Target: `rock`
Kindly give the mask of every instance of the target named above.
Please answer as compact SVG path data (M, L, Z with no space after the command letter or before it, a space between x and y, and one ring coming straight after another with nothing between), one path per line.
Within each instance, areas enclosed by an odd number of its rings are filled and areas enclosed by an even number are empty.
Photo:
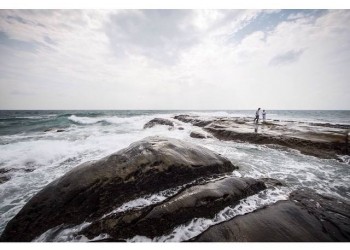
M349 241L350 237L350 219L349 214L350 208L350 204L344 201L337 199L320 195L310 190L299 190L291 193L290 200L284 201L280 201L272 205L248 214L236 217L229 221L214 226L195 238L194 241L237 241L260 242L296 242L301 241L305 242L334 241Z
M187 222L196 217L201 217L210 218L227 206L238 203L240 199L254 194L264 189L266 185L261 181L255 180L251 178L242 178L230 177L202 185L193 186L185 190L164 202L151 208L146 208L142 210L138 210L123 214L119 217L114 215L94 223L83 232L84 235L88 235L92 238L104 231L117 241L130 238L139 235L145 236L151 238L169 233L174 227Z
M190 133L190 137L195 138L204 139L202 138L206 138L209 137L205 134L197 131L193 131Z
M7 173L11 170L9 169L0 169L0 184L4 183L10 180L10 177L5 174Z
M227 159L203 147L175 139L154 136L146 138L132 144L127 148L94 162L89 162L79 165L63 176L51 183L33 197L7 225L0 239L4 241L30 241L50 229L62 224L70 224L77 225L88 219L97 218L119 206L125 202L147 194L190 182L198 178L232 171L237 168Z
M296 202L300 206L306 209L311 214L318 219L322 226L323 231L334 241L350 241L350 202L329 196L321 195L309 189L302 189L292 192L290 195L290 199Z
M267 187L271 187L282 186L285 185L280 181L276 179L270 178L260 178L259 180L263 181Z
M10 180L11 179L7 176L0 176L0 184L2 184Z
M184 128L182 127L178 127L178 130L184 130Z
M182 115L178 115L173 118L176 119L186 123L190 123L194 125L194 126L203 127L213 122L210 120L204 120L197 116Z
M232 118L213 118L185 115L178 115L173 118L183 122L190 123L195 126L199 126L211 134L218 139L223 140L230 140L268 145L272 144L294 149L299 150L301 153L322 158L334 158L341 161L340 155L348 154L349 150L348 136L346 134L347 126L343 126L338 124L325 124L321 125L316 123L300 123L292 121L280 121L268 122L259 125L253 124L252 119Z
M160 118L155 118L145 124L144 126L144 130L146 128L150 128L155 126L156 125L165 125L173 127L174 125L172 121L166 119Z
M50 128L46 129L45 128L44 132L50 132L56 130L56 132L63 132L66 130L62 129Z

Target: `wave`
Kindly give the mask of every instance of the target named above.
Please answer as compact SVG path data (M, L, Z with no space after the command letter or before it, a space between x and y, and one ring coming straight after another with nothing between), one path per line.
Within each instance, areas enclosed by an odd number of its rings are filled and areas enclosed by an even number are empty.
M9 117L0 117L0 120L3 121L13 121L30 120L35 120L46 119L50 119L54 117L56 117L56 115L42 115L38 116L25 116Z
M114 116L106 117L92 117L80 116L72 115L68 117L69 120L74 122L75 123L86 125L100 123L105 122L103 123L115 124L119 124L127 122L132 120L136 120L140 118L138 117L124 117L126 118Z
M93 117L97 117L106 115L106 113L104 112L66 112L68 113L63 113L58 115L58 117L69 117L74 115L75 116L79 116L77 117L82 116Z

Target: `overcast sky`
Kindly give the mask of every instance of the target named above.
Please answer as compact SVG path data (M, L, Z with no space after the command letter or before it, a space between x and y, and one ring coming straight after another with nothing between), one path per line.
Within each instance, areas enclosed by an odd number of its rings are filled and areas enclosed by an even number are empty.
M0 109L255 109L259 107L267 109L350 109L350 10L284 10L280 11L240 10L61 10L0 10Z

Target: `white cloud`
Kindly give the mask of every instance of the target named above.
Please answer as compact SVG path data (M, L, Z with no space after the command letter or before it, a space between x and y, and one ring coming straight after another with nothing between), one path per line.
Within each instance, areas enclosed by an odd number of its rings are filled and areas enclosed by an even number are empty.
M272 30L258 30L238 40L231 39L237 31L243 31L248 24L254 25L261 10L220 10L144 11L103 10L21 11L0 10L0 32L5 35L3 43L0 37L0 108L9 108L104 109L244 109L258 107L288 109L325 109L350 108L345 92L348 88L350 49L350 11L329 11L320 16L293 14L278 22ZM21 50L21 42L34 45ZM265 15L273 15L277 12L264 11Z

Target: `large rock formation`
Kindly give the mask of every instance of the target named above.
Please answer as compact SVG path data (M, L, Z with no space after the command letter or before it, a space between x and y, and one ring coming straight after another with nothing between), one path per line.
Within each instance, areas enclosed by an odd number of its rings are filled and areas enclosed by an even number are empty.
M159 137L149 137L132 144L126 148L95 162L88 162L78 166L57 180L47 186L30 200L22 209L7 225L1 237L1 241L30 241L49 229L62 224L79 224L86 220L97 218L125 202L140 196L190 182L198 178L229 172L237 168L227 159L207 149L194 144L188 143L175 139Z
M150 128L155 126L156 125L164 125L172 127L174 127L174 125L172 121L162 118L155 118L151 120L144 125L144 129L146 128Z
M341 160L337 155L349 154L348 129L348 125L327 124L307 123L288 121L283 121L265 122L258 125L253 123L253 119L247 118L235 118L215 117L211 118L205 117L186 115L178 115L173 118L199 127L221 140L230 140L246 142L258 144L276 144L298 150L302 153L323 158L334 158Z
M227 206L235 204L241 199L254 194L266 187L262 181L247 178L243 178L229 177L202 185L193 186L183 191L177 195L158 205L156 205L139 210L131 211L123 213L109 215L100 220L95 222L81 233L91 238L95 237L102 232L106 233L111 237L110 240L118 241L127 239L139 235L145 236L152 238L169 233L175 227L189 221L195 217L201 217L210 218Z
M248 214L236 217L229 221L213 226L193 240L198 241L237 241L260 242L296 242L301 241L305 242L326 241L350 241L350 205L348 202L333 198L320 195L310 190L299 190L291 193L290 200L278 202L272 205Z

